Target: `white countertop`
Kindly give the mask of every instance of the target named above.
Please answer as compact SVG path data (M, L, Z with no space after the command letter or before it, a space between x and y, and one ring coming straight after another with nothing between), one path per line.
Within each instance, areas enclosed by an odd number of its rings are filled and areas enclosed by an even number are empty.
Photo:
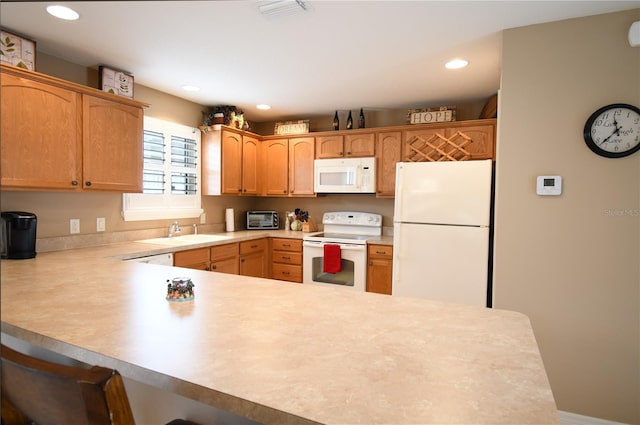
M172 249L134 242L94 248L44 253L31 260L3 260L1 264L1 310L2 332L83 362L117 368L123 376L200 401L264 423L388 424L392 423L433 424L451 423L558 424L556 406L528 318L518 313L322 287L179 268L120 261L116 258L153 254ZM166 279L186 275L195 282L196 301L172 304L165 300ZM256 232L238 233L238 239L258 237Z

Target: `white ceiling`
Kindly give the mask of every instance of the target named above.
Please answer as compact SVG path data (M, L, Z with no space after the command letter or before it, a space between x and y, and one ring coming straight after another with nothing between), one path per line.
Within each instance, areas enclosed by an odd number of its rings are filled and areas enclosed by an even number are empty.
M205 105L230 104L243 109L248 120L259 121L306 118L316 115L333 115L333 110L375 110L433 106L486 98L498 91L500 77L501 33L503 29L640 7L639 1L329 1L307 0L310 11L295 15L267 18L261 15L254 1L60 1L80 13L80 19L72 22L56 19L46 13L45 7L55 2L0 2L0 25L36 40L39 51L88 67L102 64L131 72L137 83ZM457 56L468 59L469 67L451 72L442 65ZM188 93L180 88L185 84L200 85L200 92ZM264 112L254 109L257 103L269 103L273 109Z

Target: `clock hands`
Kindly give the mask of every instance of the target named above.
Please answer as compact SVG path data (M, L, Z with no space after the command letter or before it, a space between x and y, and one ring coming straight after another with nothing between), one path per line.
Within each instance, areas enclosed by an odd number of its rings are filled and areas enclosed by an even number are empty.
M601 145L602 145L608 141L609 139L615 135L620 135L619 132L621 129L621 127L618 127L618 123L615 117L615 111L613 114L613 122L615 129L612 134L605 138L600 144Z

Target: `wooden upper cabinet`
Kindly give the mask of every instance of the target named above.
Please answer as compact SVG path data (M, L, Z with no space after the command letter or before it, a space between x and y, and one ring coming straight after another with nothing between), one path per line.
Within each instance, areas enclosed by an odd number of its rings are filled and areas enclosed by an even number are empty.
M408 162L439 161L453 161L487 159L493 159L495 146L495 120L483 120L491 123L481 123L477 121L447 123L447 125L427 126L414 130L407 130L404 135L404 160Z
M467 150L471 153L471 159L493 159L495 154L495 125L473 125L471 126L454 126L448 129L448 138L455 141L462 140L469 141Z
M1 78L2 89L0 122L1 130L1 184L3 188L65 189L80 189L82 176L81 168L82 150L80 94L70 90L2 73Z
M245 135L242 135L242 195L257 195L260 183L260 179L258 175L259 169L258 165L260 152L260 142L257 138Z
M375 133L365 133L341 134L320 136L316 137L316 159L327 158L356 157L367 157L374 156L375 152Z
M348 134L344 136L344 157L370 157L375 155L375 133L361 133L359 134Z
M259 174L260 148L260 141L258 138L244 134L240 131L223 128L221 134L221 194L226 195L258 195L260 180ZM203 155L210 155L210 152L205 151ZM204 163L211 164L206 158Z
M277 139L264 142L264 146L265 158L263 170L264 184L264 194L268 196L286 196L289 192L289 170L288 166L289 162L289 143L288 139Z
M93 190L106 190L128 192L142 192L143 144L143 109L83 94L83 188Z
M28 189L57 190L101 190L125 192L142 192L142 164L143 108L145 104L43 74L9 66L3 64L1 68L2 99L1 130L1 182L3 189L15 190Z
M376 174L377 178L376 185L376 196L381 197L395 197L395 191L396 163L402 161L402 131L394 131L392 132L382 132L377 134L376 147L376 155L377 165Z
M337 135L332 135L320 136L316 137L315 146L315 159L330 158L339 158L344 156L344 136L335 134Z
M239 195L242 191L242 166L243 162L242 155L242 134L222 129L221 140L222 170L221 183L221 191L223 195Z
M289 143L289 194L293 196L310 196L315 195L314 188L314 152L315 144L314 137L302 137L290 139Z
M299 137L290 139L275 139L264 142L265 159L263 168L264 186L263 194L269 196L315 196L313 178L314 173L313 166L315 148L314 137Z

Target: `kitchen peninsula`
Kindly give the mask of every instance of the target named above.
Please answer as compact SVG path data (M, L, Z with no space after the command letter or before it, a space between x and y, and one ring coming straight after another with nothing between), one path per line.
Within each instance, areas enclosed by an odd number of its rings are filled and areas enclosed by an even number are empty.
M154 246L130 241L101 247L42 253L30 260L1 261L1 305L2 333L85 363L117 368L123 376L263 423L294 424L321 423L325 424L478 423L558 424L556 407L529 320L518 313L361 292L172 267L120 261L134 253L147 254ZM195 301L166 302L166 280L187 275L195 284Z

